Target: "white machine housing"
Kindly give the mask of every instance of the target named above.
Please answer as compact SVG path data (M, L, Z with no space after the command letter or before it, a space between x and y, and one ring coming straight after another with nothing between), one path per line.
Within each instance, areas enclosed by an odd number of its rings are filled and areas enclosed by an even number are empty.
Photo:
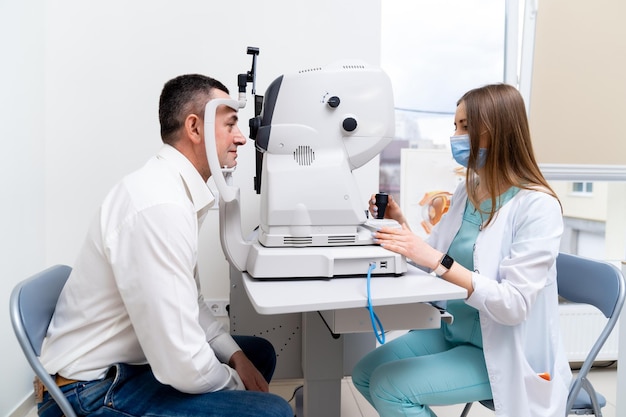
M305 278L365 275L373 262L376 266L372 275L399 275L406 272L406 258L375 245L370 232L383 225L398 226L394 221L368 219L366 213L367 196L361 193L352 171L374 158L393 138L395 122L392 88L388 76L379 68L360 62L344 62L321 68L308 69L279 77L267 88L261 114L251 121L251 137L255 139L257 150L262 152L260 224L251 240L241 238L239 206L239 192L226 184L232 172L225 173L226 181L215 181L220 193L220 227L223 247L229 261L240 271L246 271L254 278ZM207 151L212 172L216 172L217 155L211 156L214 130L210 115L214 116L218 104L235 105L212 99L207 105L206 115ZM245 105L240 96L239 108Z

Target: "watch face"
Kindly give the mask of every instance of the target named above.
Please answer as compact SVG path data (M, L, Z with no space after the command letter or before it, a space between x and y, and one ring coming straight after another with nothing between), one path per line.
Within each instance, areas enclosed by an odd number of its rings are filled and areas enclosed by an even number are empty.
M445 268L450 269L454 262L453 258L446 254L441 261L441 266L442 264Z

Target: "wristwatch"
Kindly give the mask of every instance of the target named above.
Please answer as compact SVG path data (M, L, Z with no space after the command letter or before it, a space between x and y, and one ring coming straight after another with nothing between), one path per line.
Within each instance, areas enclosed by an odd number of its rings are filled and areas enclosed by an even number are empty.
M437 276L441 276L447 272L452 266L454 262L454 259L447 254L444 254L439 264L434 271Z

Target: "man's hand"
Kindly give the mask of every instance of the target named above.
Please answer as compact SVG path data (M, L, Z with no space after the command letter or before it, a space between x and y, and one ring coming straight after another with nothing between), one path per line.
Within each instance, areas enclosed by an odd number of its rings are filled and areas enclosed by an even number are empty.
M269 385L262 375L245 355L242 351L236 351L231 357L229 361L229 366L236 370L247 390L252 391L269 392Z

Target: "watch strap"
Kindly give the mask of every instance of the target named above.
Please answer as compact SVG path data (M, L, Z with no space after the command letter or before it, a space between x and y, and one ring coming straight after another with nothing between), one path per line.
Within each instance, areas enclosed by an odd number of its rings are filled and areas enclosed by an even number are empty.
M450 269L454 262L454 259L447 254L444 254L438 265L435 269L434 272L437 276L441 276L446 273Z

